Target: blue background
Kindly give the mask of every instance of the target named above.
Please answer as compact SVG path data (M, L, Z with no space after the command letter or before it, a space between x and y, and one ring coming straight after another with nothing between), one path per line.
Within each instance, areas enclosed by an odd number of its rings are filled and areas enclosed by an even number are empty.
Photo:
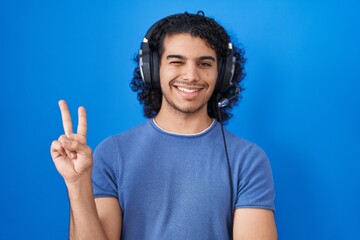
M250 0L207 1L181 0L124 1L106 0L88 1L0 0L0 111L1 115L0 152L0 239L67 239L69 208L66 189L52 162L49 152L50 143L62 133L61 117L56 103L60 99L66 99L70 106L75 124L77 107L82 104L87 108L89 127L88 143L93 149L105 137L123 131L144 121L141 108L129 86L134 64L132 60L148 27L157 20L167 15L186 11L195 12L200 9L208 16L213 17L235 35L236 42L242 43L246 51L247 62L244 98L234 112L235 116L226 127L235 133L258 144L267 152L272 165L276 187L276 220L280 239L360 239L360 179L359 175L360 163L360 74L359 70L360 42L360 4L354 0L303 0L294 1L278 0L272 1Z

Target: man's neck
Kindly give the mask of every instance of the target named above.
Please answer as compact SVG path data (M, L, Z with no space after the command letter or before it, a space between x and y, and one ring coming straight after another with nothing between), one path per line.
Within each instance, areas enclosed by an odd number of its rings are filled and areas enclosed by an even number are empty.
M160 110L158 114L154 119L157 125L163 129L170 132L181 134L194 134L199 133L203 131L210 126L213 121L206 112L204 113L198 112L200 113L187 114L183 113L173 114L169 114L165 112Z

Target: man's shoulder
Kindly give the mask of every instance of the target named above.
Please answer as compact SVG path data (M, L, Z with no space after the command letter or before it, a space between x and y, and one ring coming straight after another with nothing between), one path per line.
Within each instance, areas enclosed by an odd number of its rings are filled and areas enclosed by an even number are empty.
M110 137L117 139L120 138L128 137L131 136L131 137L139 135L144 134L145 131L148 131L149 127L150 127L149 120L146 121L138 125L128 129L120 133L118 133Z
M132 141L136 141L136 139L146 135L146 132L149 131L150 123L149 125L149 120L148 120L136 126L119 133L111 135L104 139L98 144L97 148L104 148L112 147L115 145L127 143L131 143Z
M228 130L225 130L225 132L227 144L234 146L234 148L238 150L242 149L244 152L245 153L256 153L263 154L265 153L263 149L256 143L248 139L241 136L239 136L232 132Z
M238 135L231 131L227 129L225 129L225 132L226 140L231 142L235 144L238 144L244 146L250 146L255 144L251 141L243 137Z

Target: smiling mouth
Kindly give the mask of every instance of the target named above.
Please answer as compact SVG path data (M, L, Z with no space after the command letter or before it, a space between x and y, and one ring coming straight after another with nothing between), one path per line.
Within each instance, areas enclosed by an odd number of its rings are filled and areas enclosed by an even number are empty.
M177 89L181 91L181 92L188 93L194 93L199 91L201 89L191 89L183 87L177 86Z

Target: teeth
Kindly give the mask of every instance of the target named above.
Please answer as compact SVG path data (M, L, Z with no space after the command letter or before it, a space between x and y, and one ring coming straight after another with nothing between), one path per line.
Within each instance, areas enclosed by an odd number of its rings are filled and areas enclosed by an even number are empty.
M187 93L193 93L198 91L198 89L190 89L182 87L178 87L179 90Z

